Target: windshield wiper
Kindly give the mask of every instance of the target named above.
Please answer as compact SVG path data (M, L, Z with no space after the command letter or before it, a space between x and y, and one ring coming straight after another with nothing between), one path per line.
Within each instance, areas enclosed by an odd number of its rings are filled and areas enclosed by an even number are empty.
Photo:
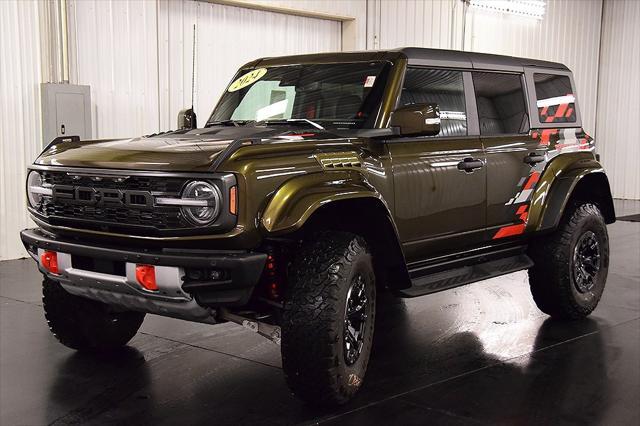
M210 122L206 123L205 127L216 126L214 125L233 126L237 127L248 124L248 120L233 120L229 119L227 120L223 120Z
M320 130L325 130L325 128L319 124L311 120L303 118L298 119L275 120L264 120L256 123L256 124L263 123L267 125L290 124L290 123L297 124L295 123L302 124L309 124L316 128Z

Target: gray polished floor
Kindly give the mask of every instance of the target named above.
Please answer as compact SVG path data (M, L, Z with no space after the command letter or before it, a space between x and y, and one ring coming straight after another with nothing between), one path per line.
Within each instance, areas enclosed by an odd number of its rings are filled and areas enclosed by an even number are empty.
M385 293L380 297L373 356L362 393L349 405L329 412L310 409L291 396L283 380L278 347L240 327L230 324L211 326L149 316L128 349L108 358L98 359L80 355L58 344L48 331L41 308L39 275L31 259L0 262L0 425L22 425L84 423L171 424L279 424L308 423L369 424L579 424L636 425L640 423L640 223L618 222L608 227L613 247L609 279L601 304L588 320L569 323L552 322L535 307L529 293L526 274L522 272L417 299L396 299ZM617 202L618 216L640 212L640 202Z

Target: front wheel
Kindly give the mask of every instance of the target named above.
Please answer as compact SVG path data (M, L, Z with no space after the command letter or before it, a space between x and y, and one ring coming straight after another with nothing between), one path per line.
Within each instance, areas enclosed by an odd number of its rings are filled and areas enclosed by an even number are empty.
M80 351L96 351L111 350L125 345L137 332L145 317L144 313L129 311L115 311L107 304L70 294L56 281L46 278L43 282L43 305L46 317L50 330L61 343L70 348Z
M576 205L566 211L557 230L550 236L533 242L530 253L535 265L529 271L529 281L533 297L539 309L555 318L562 319L578 319L588 316L596 307L602 295L606 281L609 263L609 243L605 221L599 209L594 204L586 203Z
M295 395L313 405L342 404L350 400L362 385L370 355L374 330L376 289L372 258L364 240L353 234L342 232L326 232L315 235L314 239L305 243L292 265L289 284L285 300L282 328L282 363L287 382Z

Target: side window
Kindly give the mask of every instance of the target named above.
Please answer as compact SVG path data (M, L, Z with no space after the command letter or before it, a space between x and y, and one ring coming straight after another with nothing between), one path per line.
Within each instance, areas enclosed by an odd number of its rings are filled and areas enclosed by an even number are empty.
M534 73L534 80L539 118L541 123L571 123L576 122L575 99L569 77L559 75Z
M529 129L529 118L527 113L521 74L494 73L488 72L473 72L473 79L477 105L480 130L481 135L494 135L527 133Z
M441 123L440 133L436 136L467 136L467 122L462 72L458 71L409 68L406 73L400 100L400 106L413 104L434 103L439 104Z

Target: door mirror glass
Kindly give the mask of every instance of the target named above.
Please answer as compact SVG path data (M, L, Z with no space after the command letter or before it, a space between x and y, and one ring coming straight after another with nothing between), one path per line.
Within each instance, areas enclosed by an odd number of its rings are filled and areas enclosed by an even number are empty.
M426 104L412 104L401 107L395 110L391 116L390 126L399 128L400 134L404 136L414 135L433 136L440 134L440 114L438 104L432 103Z
M184 109L179 112L178 115L177 125L179 130L191 129L195 129L197 126L197 118L195 113L192 108Z

